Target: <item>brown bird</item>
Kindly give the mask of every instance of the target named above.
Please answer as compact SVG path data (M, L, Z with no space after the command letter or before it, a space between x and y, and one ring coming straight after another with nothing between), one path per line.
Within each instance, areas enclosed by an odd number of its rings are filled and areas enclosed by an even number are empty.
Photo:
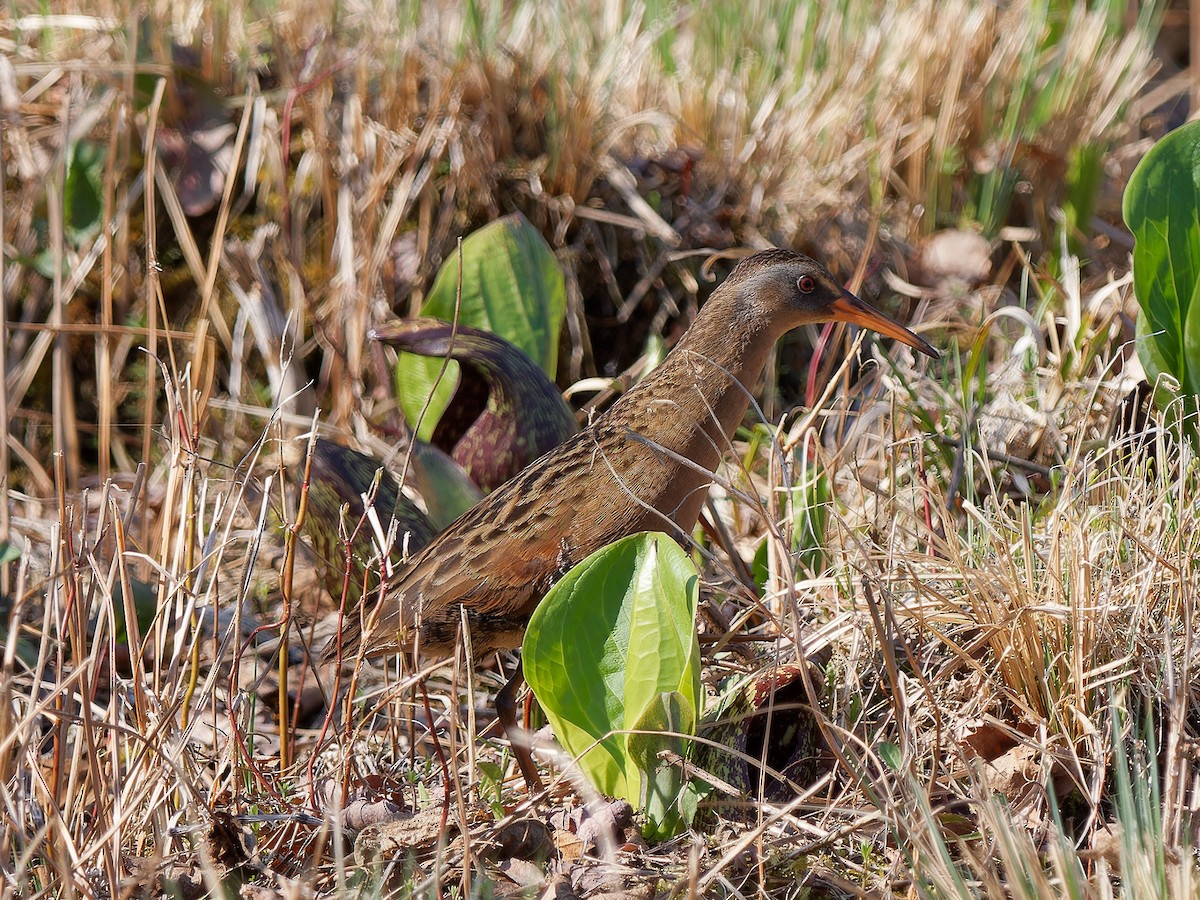
M916 334L846 291L821 264L788 250L770 250L745 258L706 302L692 325L663 363L585 429L541 457L450 525L403 570L368 619L366 650L372 656L415 647L428 655L450 655L460 632L460 608L465 609L475 656L519 646L530 615L551 586L577 563L596 550L630 533L658 529L685 539L694 526L714 473L748 407L750 394L777 339L797 326L833 320L868 327L936 358L937 351ZM516 741L515 697L522 673L518 670L497 696L496 709L529 787L541 785L528 750ZM363 638L357 622L347 622L340 634L342 655L354 654Z

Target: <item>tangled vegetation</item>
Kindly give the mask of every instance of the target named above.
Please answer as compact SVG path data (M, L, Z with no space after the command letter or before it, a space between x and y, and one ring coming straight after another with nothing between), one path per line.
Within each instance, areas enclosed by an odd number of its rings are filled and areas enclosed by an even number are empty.
M1151 3L953 0L636 3L133 4L17 5L0 25L3 158L0 455L6 502L0 505L0 865L4 896L1023 896L1189 896L1196 892L1196 561L1200 557L1195 446L1151 403L1133 344L1138 313L1120 197L1131 170L1158 136L1184 119L1188 81L1169 51L1178 21ZM481 705L504 675L471 659L377 660L334 674L318 662L359 569L341 563L372 523L360 496L406 496L439 527L480 494L445 451L414 444L394 385L395 351L365 335L393 318L419 315L462 236L518 212L542 235L562 271L565 308L551 372L580 421L659 361L727 268L730 248L797 247L939 347L938 363L839 329L804 329L781 343L717 481L690 556L700 569L701 704L744 726L697 732L745 754L678 837L647 844L627 809L602 804L559 753L541 757L557 777L546 796L529 798ZM388 473L337 455L348 489L324 493L303 462L312 434L379 459ZM325 527L323 544L303 539L306 517ZM476 413L466 380L453 402Z

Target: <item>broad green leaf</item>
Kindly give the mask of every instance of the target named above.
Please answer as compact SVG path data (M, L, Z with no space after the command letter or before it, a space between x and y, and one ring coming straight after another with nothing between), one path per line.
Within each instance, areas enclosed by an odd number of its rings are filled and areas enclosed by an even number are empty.
M1123 197L1123 216L1136 240L1133 256L1134 288L1149 332L1163 332L1156 340L1158 354L1168 373L1176 377L1186 389L1193 390L1189 376L1188 348L1185 333L1196 285L1200 278L1200 122L1192 122L1168 134L1149 151L1133 171Z
M878 754L885 764L895 771L902 771L903 763L903 757L899 748L895 743L885 742L877 746Z
M424 502L428 516L436 529L443 530L452 522L481 499L482 493L457 463L440 448L422 441L415 441L408 475Z
M1143 315L1138 318L1135 328L1135 344L1140 361L1146 373L1147 379L1152 385L1157 383L1160 376L1165 374L1175 378L1162 354L1159 345L1160 335L1152 333L1148 317Z
M580 758L581 766L600 792L638 802L642 780L636 763L628 757L626 734L663 692L679 692L694 724L700 695L698 646L694 624L698 595L698 573L685 552L664 533L645 533L629 536L588 556L555 585L532 616L522 648L525 677L549 719L558 740L569 753Z
M79 141L72 145L64 186L64 231L67 238L76 246L80 246L100 230L103 207L102 192L106 154L106 149L103 144L86 141Z
M15 545L8 542L0 542L0 565L15 561L21 558L21 550Z
M1186 414L1187 406L1178 404L1182 392L1200 395L1200 390L1195 386L1200 380L1200 322L1200 282L1198 282L1198 295L1190 308L1184 344L1188 347L1189 368L1187 374L1191 382L1184 382L1166 366L1161 354L1160 336L1148 333L1149 325L1145 316L1140 316L1136 324L1136 348L1148 381L1153 387L1153 404L1167 413L1167 422L1171 427L1181 429L1200 443L1200 433L1195 416Z
M16 656L27 666L32 669L37 666L39 658L39 647L31 641L24 632L18 631L15 646ZM10 636L7 624L0 622L0 645L7 645Z
M1107 155L1107 144L1093 141L1076 147L1069 153L1066 177L1067 192L1063 205L1064 220L1070 252L1077 256L1082 256L1085 250L1079 238L1088 232L1096 201L1105 179L1104 162Z
M102 224L103 204L102 195L106 153L105 145L87 141L78 141L69 146L66 173L63 185L63 236L72 247L81 247L99 232ZM54 267L54 248L46 246L34 259L33 263L36 270L45 277L52 278Z
M518 212L493 222L468 236L462 243L462 293L458 319L463 323L492 332L524 350L553 380L556 376L559 335L566 308L565 283L557 260L542 235ZM440 418L450 401L458 381L458 364L450 361L442 373L443 361L405 353L400 355L395 375L400 403L410 424L421 422L418 437L429 441ZM454 320L459 276L459 254L454 252L441 268L420 314L448 321ZM429 406L422 419L421 413L428 399Z
M640 548L641 561L632 598L624 692L625 727L630 728L663 691L679 691L691 708L693 725L698 716L701 693L699 648L695 625L698 596L698 576L694 563L675 541L662 533L647 533L626 538Z
M683 758L687 751L685 735L695 734L696 724L695 709L680 691L662 692L649 704L634 724L634 733L628 734L627 749L630 758L641 773L640 804L648 819L643 832L648 839L659 840L671 838L690 824L695 815L697 795L684 780L682 770L678 765L658 758L661 751L668 750Z
M132 578L130 582L133 608L136 616L139 633L144 636L153 623L157 609L157 588L152 584ZM129 641L126 613L126 606L122 582L118 580L113 586L112 599L112 608L114 619L116 641L121 645Z
M1185 390L1193 394L1200 394L1200 278L1199 276L1193 286L1184 326L1184 372L1183 385Z

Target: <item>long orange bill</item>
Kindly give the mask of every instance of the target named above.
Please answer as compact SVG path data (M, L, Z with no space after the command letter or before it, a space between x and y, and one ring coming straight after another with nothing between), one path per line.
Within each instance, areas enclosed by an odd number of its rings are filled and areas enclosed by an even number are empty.
M939 358L939 352L925 340L898 322L847 291L829 306L830 318L835 321L850 323L870 329L881 334L898 340L935 359Z

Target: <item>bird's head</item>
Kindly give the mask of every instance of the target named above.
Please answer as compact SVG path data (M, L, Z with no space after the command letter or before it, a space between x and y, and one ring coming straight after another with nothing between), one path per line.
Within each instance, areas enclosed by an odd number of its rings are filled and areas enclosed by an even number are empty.
M746 311L765 317L771 330L778 335L802 325L833 321L859 325L900 341L936 359L940 355L929 343L901 324L848 291L820 264L811 258L786 250L768 250L746 258L732 272L727 283L738 288L740 294L754 309Z

